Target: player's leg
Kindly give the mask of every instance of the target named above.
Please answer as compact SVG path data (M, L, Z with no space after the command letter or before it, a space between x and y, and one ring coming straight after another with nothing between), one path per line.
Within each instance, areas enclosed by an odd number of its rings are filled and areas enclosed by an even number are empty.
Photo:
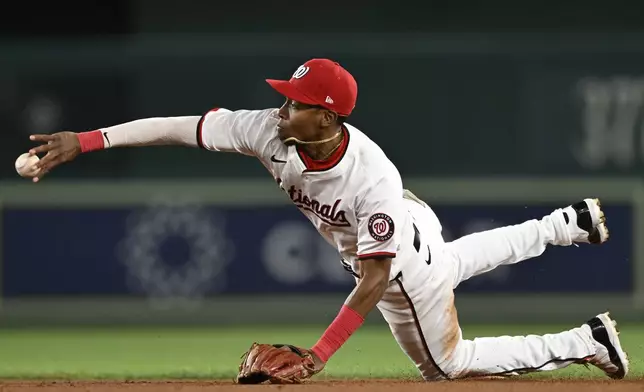
M404 197L409 200L407 204L424 241L430 246L433 259L446 259L449 265L455 268L453 287L465 280L503 265L512 264L541 255L549 245L567 246L576 243L587 243L600 244L608 240L609 235L601 205L597 199L586 199L569 206L555 210L550 214L540 219L532 219L521 224L503 227L468 235L448 243L444 243L441 233L441 224L432 209L409 191L405 190Z
M608 237L599 205L592 200L586 200L575 205L558 210L540 220L463 237L454 248L444 247L455 257L444 257L441 251L429 266L422 260L407 267L400 278L391 286L378 306L400 346L417 366L426 380L505 374L509 375L532 371L552 370L587 361L601 368L612 376L617 377L626 372L628 364L612 324L603 316L591 322L592 329L586 325L559 333L542 336L497 337L463 340L454 303L452 286L465 276L472 276L509 261L514 262L541 254L547 244L569 245L573 242L604 242ZM431 209L422 203L415 202L408 205L425 242L443 249L439 223ZM458 264L472 264L463 269ZM503 252L494 252L499 245Z
M433 380L502 375L510 376L530 372L555 370L575 364L590 363L605 371L611 378L623 378L628 370L628 360L619 343L618 334L611 320L605 315L600 315L583 325L563 332L545 335L505 336L464 340L458 321L450 277L439 272L440 264L407 269L390 287L378 307L390 327L393 334L402 349L416 365L424 379ZM425 284L429 280L433 281L431 285ZM429 279L430 275L437 279Z
M460 283L472 277L489 271L501 265L512 264L541 255L546 249L548 245L568 246L574 243L587 243L600 244L606 241L609 236L605 221L605 217L598 199L586 199L561 209L556 210L543 218L530 220L523 223L468 235L448 243L442 248L440 257L453 260L456 270L453 288Z
M442 365L456 377L469 377L479 375L516 375L533 372L561 369L570 365L590 363L601 369L611 378L622 379L628 371L628 359L620 344L615 322L606 314L600 314L579 327L558 333L542 335L488 337L469 340L461 340L454 351L451 361Z

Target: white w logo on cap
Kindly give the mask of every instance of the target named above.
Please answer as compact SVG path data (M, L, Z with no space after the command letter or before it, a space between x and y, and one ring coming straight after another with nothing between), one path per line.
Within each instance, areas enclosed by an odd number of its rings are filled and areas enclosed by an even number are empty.
M303 66L303 65L299 67L298 68L292 76L293 78L298 79L302 78L302 77L308 73L309 69L309 67Z

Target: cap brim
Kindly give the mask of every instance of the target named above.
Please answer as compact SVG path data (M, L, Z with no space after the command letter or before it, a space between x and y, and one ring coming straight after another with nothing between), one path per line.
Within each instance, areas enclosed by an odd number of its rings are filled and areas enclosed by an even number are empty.
M282 80L266 79L267 83L280 94L289 99L306 104L311 105L316 105L319 103L307 96L301 92L292 84L286 80Z

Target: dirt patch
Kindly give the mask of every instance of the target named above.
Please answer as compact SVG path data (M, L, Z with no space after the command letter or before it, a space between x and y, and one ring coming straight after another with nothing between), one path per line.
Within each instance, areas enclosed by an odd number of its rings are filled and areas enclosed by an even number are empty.
M320 381L297 385L277 385L255 386L236 385L231 382L213 381L136 381L130 382L96 381L0 381L0 392L65 392L69 391L100 392L116 391L123 392L182 392L279 390L281 392L297 391L302 392L311 392L337 390L352 392L364 391L375 392L389 392L393 391L416 392L496 392L510 391L515 392L538 392L561 391L572 392L581 391L585 392L644 391L644 380L626 381L584 381L578 380L562 381L514 380L479 380L438 382L430 383L415 381L373 380L339 381Z

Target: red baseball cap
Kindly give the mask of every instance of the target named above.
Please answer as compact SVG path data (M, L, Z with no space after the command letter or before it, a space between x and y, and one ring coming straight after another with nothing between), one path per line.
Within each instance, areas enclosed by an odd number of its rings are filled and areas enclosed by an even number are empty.
M342 116L349 116L354 109L357 99L357 83L351 74L336 62L328 59L311 59L302 65L295 71L290 80L278 80L270 79L266 80L274 89L287 98L306 104L322 106Z

